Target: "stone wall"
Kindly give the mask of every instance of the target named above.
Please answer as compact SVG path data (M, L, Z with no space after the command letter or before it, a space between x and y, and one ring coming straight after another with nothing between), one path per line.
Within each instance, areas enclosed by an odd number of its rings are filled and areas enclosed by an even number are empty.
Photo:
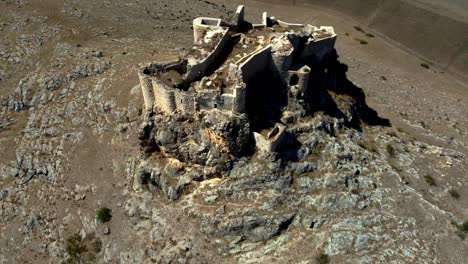
M289 85L297 85L298 88L301 93L305 93L307 89L311 70L307 65L302 66L296 68L298 69L289 70Z
M149 76L145 74L144 74L143 70L138 72L138 74L142 91L143 97L144 99L145 109L150 110L153 108L155 102L154 99L154 95L153 86Z
M195 113L196 111L196 106L195 99L196 95L192 92L184 91L176 89L174 89L175 104L175 108L180 110L186 113Z
M309 41L309 42L305 44L304 48L300 56L307 62L311 63L312 64L321 64L328 54L329 55L334 49L334 48L336 40L336 36L316 41Z
M402 0L326 0L259 0L269 4L278 3L301 6L305 8L313 8L322 7L340 12L351 17L357 21L349 20L350 25L362 26L364 25L381 34L387 38L403 46L409 51L417 54L426 60L434 62L446 70L450 70L466 76L468 72L468 0L420 0L416 1Z
M221 19L211 18L201 17L193 20L193 24L194 42L197 46L203 44L204 37L207 31L219 28L221 24Z
M254 75L270 67L272 63L271 50L271 46L269 45L264 48L249 55L249 57L238 66L241 70L244 83L251 79Z
M197 106L197 110L210 110L214 108L218 104L217 95L216 91L212 90L204 90L198 92L196 98Z
M206 75L206 73L210 66L214 64L219 58L223 51L227 46L227 44L229 40L229 29L225 29L225 31L222 38L217 45L213 51L204 59L199 63L195 65L192 65L187 74L186 78L186 82L192 82Z
M155 77L153 77L152 80L154 93L155 105L156 108L166 113L171 113L176 109L176 105L174 92L174 88L171 88Z
M234 94L234 99L233 103L232 110L235 113L245 113L246 111L246 87L245 83L239 83L234 89L233 96Z

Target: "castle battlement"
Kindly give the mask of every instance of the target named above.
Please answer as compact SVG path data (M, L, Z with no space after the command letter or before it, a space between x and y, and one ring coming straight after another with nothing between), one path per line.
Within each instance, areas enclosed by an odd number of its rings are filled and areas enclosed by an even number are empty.
M244 20L244 6L239 6L234 16L228 22L221 19L201 17L193 20L194 45L191 51L180 61L156 63L147 66L139 71L141 86L147 111L159 111L169 115L176 110L188 113L216 109L233 114L247 114L253 118L260 118L259 113L252 110L256 108L256 100L267 97L270 99L258 103L277 103L286 108L289 103L269 102L273 93L278 97L287 96L286 102L294 101L309 91L308 82L312 65L320 65L333 50L336 38L333 27L317 27L309 25L287 23L263 13L261 23L254 24ZM265 76L269 79L275 80L273 84L259 82L259 76ZM282 132L284 127L272 123L271 126ZM258 86L273 86L271 91L266 88L258 88ZM281 135L265 139L278 140ZM271 151L276 143L266 148ZM256 134L257 139L262 135ZM278 85L282 88L273 87Z

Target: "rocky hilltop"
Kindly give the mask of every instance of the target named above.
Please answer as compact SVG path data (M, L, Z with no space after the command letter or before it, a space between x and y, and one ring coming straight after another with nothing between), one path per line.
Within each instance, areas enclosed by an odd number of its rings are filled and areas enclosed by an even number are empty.
M252 2L248 13L234 12L239 1L56 1L0 0L0 150L0 263L265 263L463 263L467 258L468 182L466 177L468 148L468 100L465 87L454 79L389 44L369 28L326 11ZM200 67L210 55L216 54L213 67ZM252 60L263 67L253 75L249 64ZM334 27L307 26L308 23L330 25ZM220 43L226 44L220 53L215 52Z

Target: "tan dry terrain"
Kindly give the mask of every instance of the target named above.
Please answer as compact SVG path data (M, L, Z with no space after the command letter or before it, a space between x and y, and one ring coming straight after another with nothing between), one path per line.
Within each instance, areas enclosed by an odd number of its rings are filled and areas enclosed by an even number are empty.
M426 68L421 67L422 60L388 41L389 32L381 32L393 25L377 19L375 24L367 24L334 11L300 5L275 5L253 1L248 3L248 16L257 21L264 10L287 21L334 26L339 36L337 47L340 61L348 65L348 78L364 90L369 105L392 123L392 128L366 127L362 135L378 149L372 156L381 172L367 175L379 185L368 209L348 209L339 198L342 190L332 186L314 193L319 217L324 218L322 227L305 229L295 224L268 242L226 241L203 232L203 222L189 209L211 210L209 206L188 195L175 202L169 201L156 192L136 192L130 168L140 154L136 135L142 103L136 72L138 64L177 57L178 47L188 49L192 43L191 19L199 16L228 17L240 1L53 1L6 0L0 2L0 166L0 263L58 263L71 260L68 238L75 234L95 234L102 246L87 246L87 261L94 257L100 263L140 263L151 260L164 263L260 262L272 261L313 263L318 252L325 250L333 263L419 262L462 263L468 258L467 242L455 225L468 220L468 182L467 178L468 132L468 89L464 77L454 77L445 71L451 53L437 60L440 50L425 44L432 39L414 39L411 30L406 30L403 44L422 46L418 52L440 64ZM102 224L95 222L95 211L102 206L111 207L113 217L109 223ZM193 187L202 199L219 180L213 180ZM319 172L312 179L317 182L333 182L334 176ZM463 36L465 29L454 25L454 32L443 32L456 37ZM231 202L225 206L249 208L249 204ZM454 65L466 62L463 55L454 57ZM393 145L397 154L388 153L388 145ZM361 44L355 38L366 40L368 45ZM357 30L356 25L374 37ZM430 186L428 176L436 182Z

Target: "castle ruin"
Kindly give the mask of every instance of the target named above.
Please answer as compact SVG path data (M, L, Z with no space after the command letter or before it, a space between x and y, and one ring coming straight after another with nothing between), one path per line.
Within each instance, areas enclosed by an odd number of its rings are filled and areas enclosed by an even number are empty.
M172 62L154 63L143 68L138 72L140 80L146 111L171 115L176 111L191 114L203 111L219 111L223 114L232 115L240 115L245 114L249 117L251 129L258 149L268 152L274 152L284 139L287 127L282 121L289 116L303 115L303 98L313 87L309 82L313 66L321 64L334 49L336 38L333 27L308 25L287 23L263 13L261 23L255 24L246 21L244 17L244 6L239 6L234 16L228 22L221 19L201 17L193 20L194 45L191 51L181 60Z

